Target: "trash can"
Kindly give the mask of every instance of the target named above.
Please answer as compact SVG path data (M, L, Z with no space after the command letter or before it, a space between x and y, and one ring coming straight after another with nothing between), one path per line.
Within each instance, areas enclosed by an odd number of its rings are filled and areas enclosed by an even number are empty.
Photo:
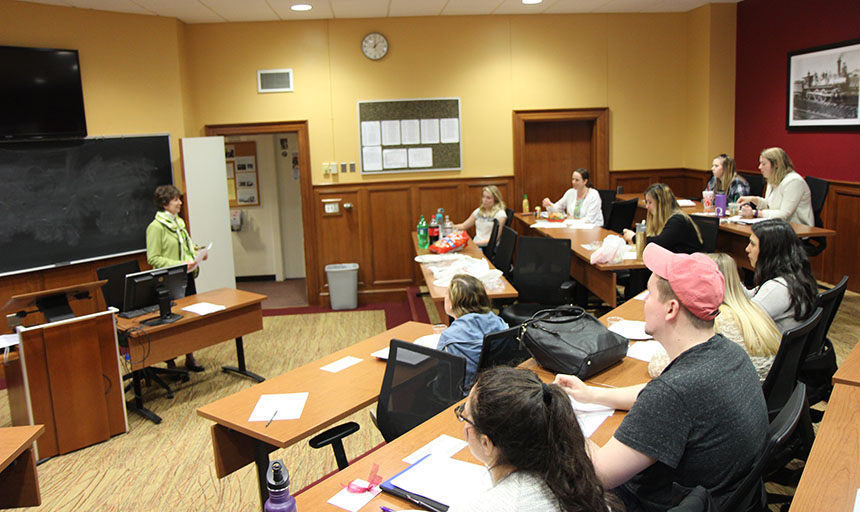
M329 288L331 308L337 310L353 309L357 308L357 276L359 265L356 263L346 263L344 264L331 264L325 266Z

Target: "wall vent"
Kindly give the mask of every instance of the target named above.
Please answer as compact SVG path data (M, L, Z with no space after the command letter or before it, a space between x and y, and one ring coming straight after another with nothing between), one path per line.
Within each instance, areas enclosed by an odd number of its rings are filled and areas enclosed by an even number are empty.
M257 77L258 93L289 92L293 92L293 73L292 69L274 69L270 70L257 70Z

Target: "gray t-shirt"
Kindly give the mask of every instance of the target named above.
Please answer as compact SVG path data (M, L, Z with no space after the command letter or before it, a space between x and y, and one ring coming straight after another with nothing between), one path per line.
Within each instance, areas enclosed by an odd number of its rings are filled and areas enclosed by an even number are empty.
M459 503L449 508L449 512L513 512L520 511L541 512L560 512L560 505L558 500L543 480L532 472L517 471L504 478L491 489L464 502Z
M676 504L681 495L673 494L673 482L690 490L699 484L706 487L719 505L727 498L749 471L765 446L768 426L767 408L756 371L744 350L721 335L716 335L703 344L697 345L682 353L655 379L642 390L614 436L620 442L657 460L653 465L633 477L624 486L637 497L645 510L665 510Z

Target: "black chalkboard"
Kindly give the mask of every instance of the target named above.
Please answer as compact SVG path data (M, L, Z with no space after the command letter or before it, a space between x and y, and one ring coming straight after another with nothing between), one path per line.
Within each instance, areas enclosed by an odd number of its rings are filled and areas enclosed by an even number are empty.
M168 135L92 138L73 141L37 141L0 144L0 271L0 275L141 251L146 249L145 231L157 210L152 198L157 185L173 183Z

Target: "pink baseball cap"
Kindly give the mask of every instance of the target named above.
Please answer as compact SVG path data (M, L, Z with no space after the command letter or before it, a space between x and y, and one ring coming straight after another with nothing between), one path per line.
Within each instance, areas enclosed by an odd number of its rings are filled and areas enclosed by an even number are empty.
M682 304L695 316L704 320L712 320L719 314L719 307L722 303L724 298L725 286L724 278L717 265L711 258L702 253L686 254L676 254L654 243L649 243L645 249L643 255L643 260L646 266L659 277L666 279Z

